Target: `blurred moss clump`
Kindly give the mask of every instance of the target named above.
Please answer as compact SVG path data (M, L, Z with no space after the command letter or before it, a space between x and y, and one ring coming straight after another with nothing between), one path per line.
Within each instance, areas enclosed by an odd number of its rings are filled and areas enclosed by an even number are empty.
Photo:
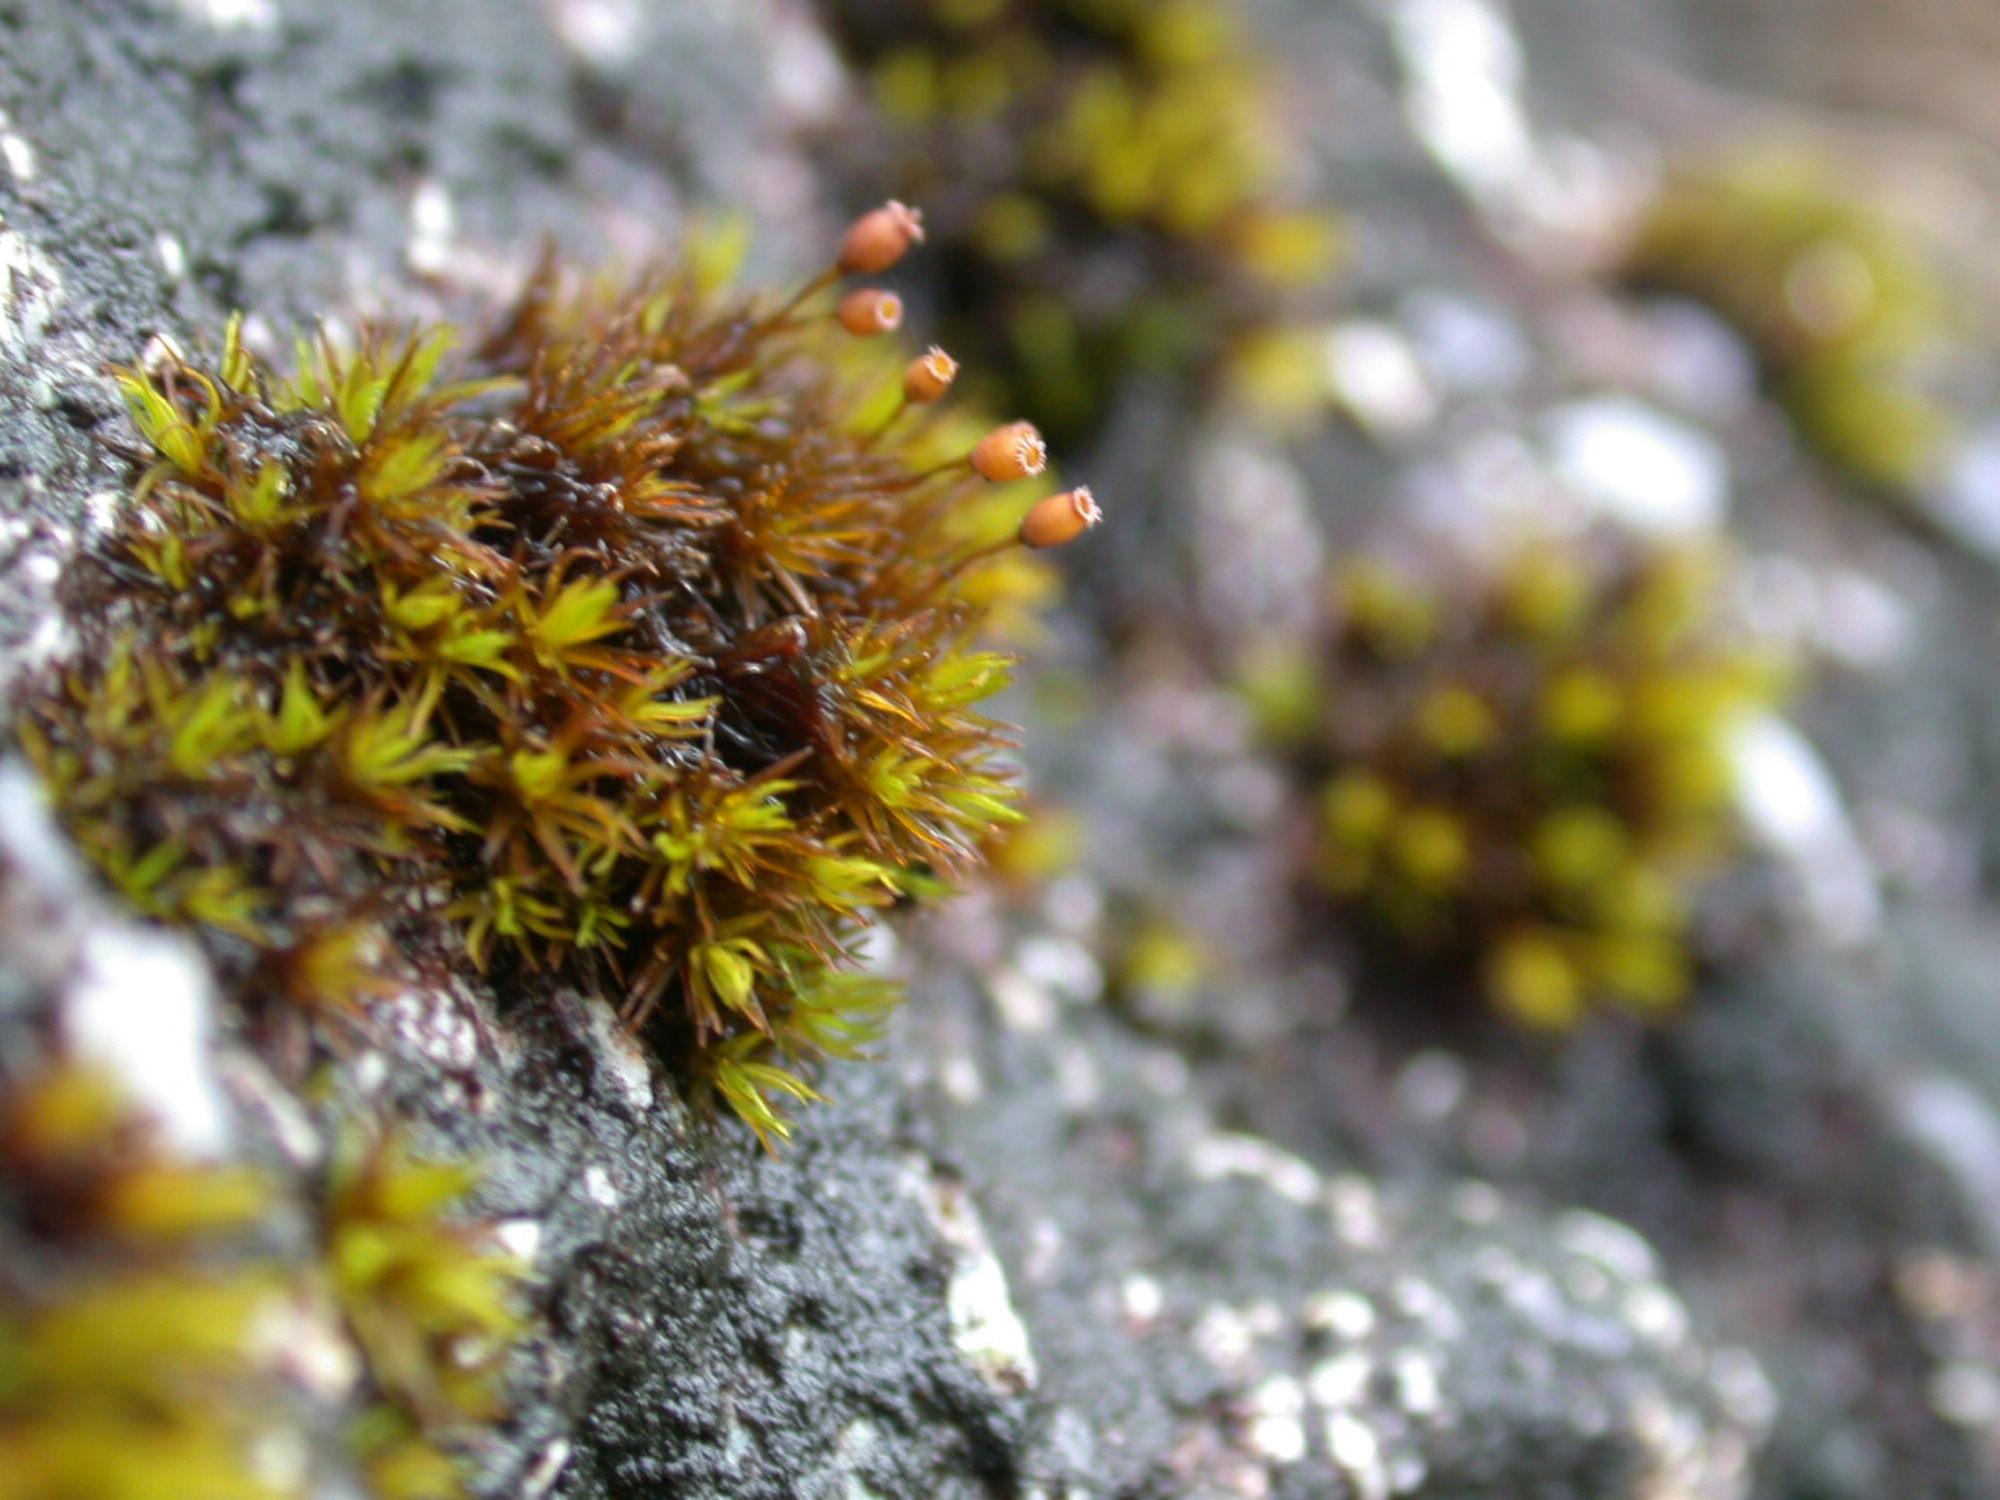
M1224 0L821 0L836 36L869 83L881 128L865 132L866 173L924 204L942 257L944 297L967 345L995 361L1002 400L1063 438L1079 435L1102 413L1112 386L1145 370L1179 375L1220 366L1273 322L1287 294L1324 280L1342 258L1343 228L1331 212L1298 205L1288 192L1284 129L1275 111L1277 68L1256 50L1239 9Z
M362 1355L368 1378L367 1407L353 1435L359 1461L373 1492L383 1500L454 1500L466 1493L465 1454L483 1430L505 1415L501 1386L506 1359L525 1331L518 1297L527 1264L499 1248L488 1225L464 1222L458 1207L480 1176L468 1162L419 1162L397 1138L347 1141L335 1166L324 1215L324 1259L344 1324Z
M280 1263L247 1251L272 1197L264 1180L247 1170L185 1161L161 1144L154 1124L131 1111L109 1079L79 1066L53 1065L20 1077L0 1077L0 1500L276 1500L303 1494L302 1457L273 1442L291 1422L279 1371L295 1292Z
M1690 984L1690 905L1702 882L1730 860L1734 843L1730 736L1743 715L1773 702L1784 675L1771 656L1732 631L1718 597L1726 559L1713 548L1597 535L1520 543L1495 562L1437 559L1419 570L1379 556L1353 556L1337 572L1331 628L1312 649L1267 649L1244 675L1250 708L1312 786L1316 880L1371 934L1466 964L1502 1011L1529 1025L1566 1029L1600 1002L1654 1015L1675 1006Z
M1877 207L1837 182L1832 165L1808 155L1766 151L1674 176L1651 205L1626 252L1622 272L1634 286L1703 302L1733 324L1752 345L1769 387L1807 445L1834 468L1890 493L1911 487L1952 432L1949 415L1917 384L1915 363L1943 337L1950 304L1939 277L1909 233Z

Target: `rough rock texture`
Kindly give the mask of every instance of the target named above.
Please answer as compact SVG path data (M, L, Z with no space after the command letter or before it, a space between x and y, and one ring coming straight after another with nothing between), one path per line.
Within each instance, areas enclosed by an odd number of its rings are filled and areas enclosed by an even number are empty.
M1356 267L1344 293L1352 416L1289 451L1136 398L1110 427L1091 470L1136 502L1079 575L1097 618L1134 622L1161 596L1222 635L1274 617L1335 539L1390 507L1472 514L1496 494L1655 505L1589 460L1605 440L1668 455L1666 504L1735 504L1793 568L1772 573L1868 679L1814 708L1839 771L1863 779L1879 840L1808 848L1784 879L1805 910L1846 922L1847 959L1761 943L1684 1029L1652 1037L1613 1025L1553 1054L1377 983L1349 992L1290 923L1254 837L1282 838L1273 786L1227 707L1165 646L1108 688L1103 646L1079 618L1060 625L1058 655L1095 717L1027 704L1041 782L1092 809L1095 843L1082 872L1030 910L974 903L935 925L887 1064L840 1068L782 1159L691 1116L589 1000L569 996L431 997L399 1006L340 1081L359 1106L395 1109L495 1163L483 1200L534 1244L549 1332L516 1370L520 1414L484 1476L496 1497L1339 1496L1346 1500L1944 1500L1992 1493L2000 1416L2000 1058L1989 1042L1994 925L1976 876L2000 821L1978 784L1999 724L1938 710L1961 691L1937 648L1986 607L1985 584L1802 478L1726 329L1604 297L1535 238L1594 181L1528 120L1582 130L1615 100L1592 51L1657 44L1672 61L1700 61L1697 6L1627 0L1588 33L1525 3L1532 68L1487 0L1259 6L1304 80L1303 141L1356 225ZM797 265L832 213L782 128L843 90L798 7L760 1L0 0L0 643L9 672L61 646L49 590L118 479L121 419L103 370L159 336L205 337L239 304L272 336L315 314L423 310L507 280L548 232L583 257L643 251L701 200L744 201L767 229L767 263ZM240 1053L207 1054L203 1002L148 1011L170 976L198 997L201 979L178 946L91 917L34 822L17 772L1 783L0 1013L53 1008L73 1027L149 1013L175 1044L125 1061L183 1128L280 1156L301 1124ZM1216 979L1173 1005L1107 1001L1107 936L1125 906L1175 905L1229 957ZM1873 905L1882 847L1900 848L1923 909ZM81 989L74 971L137 952L150 968Z

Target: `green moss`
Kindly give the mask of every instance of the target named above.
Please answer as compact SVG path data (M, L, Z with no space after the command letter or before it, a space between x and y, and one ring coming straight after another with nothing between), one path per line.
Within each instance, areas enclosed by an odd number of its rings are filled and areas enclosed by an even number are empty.
M932 204L931 225L969 346L994 353L1003 399L1059 434L1079 433L1101 414L1113 383L1142 368L1185 374L1218 368L1276 318L1288 294L1325 279L1341 255L1341 229L1333 214L1292 201L1282 127L1272 106L1276 73L1224 0L1016 0L1002 5L958 0L823 0L835 33L872 85L879 135L867 145L869 171L905 196Z
M126 1108L109 1080L81 1068L56 1066L0 1082L0 1495L5 1500L183 1500L277 1500L298 1494L300 1485L260 1458L260 1448L293 1420L278 1386L279 1346L271 1335L286 1317L293 1286L279 1263L248 1252L249 1234L271 1204L268 1184L239 1169L188 1163L162 1147L150 1125Z
M274 1181L245 1167L189 1162L162 1146L153 1124L130 1109L107 1077L76 1066L50 1066L0 1083L0 1475L0 1500L294 1500L311 1491L315 1433L327 1419L347 1421L301 1378L300 1344L348 1355L358 1378L339 1404L362 1412L351 1424L352 1464L379 1500L460 1500L471 1492L470 1461L503 1412L501 1379L507 1359L528 1328L520 1288L527 1266L494 1246L490 1226L464 1222L460 1202L477 1177L465 1164L417 1163L395 1139L350 1140L308 1211L318 1236L302 1257L277 1255L291 1207Z
M1703 884L1735 851L1729 738L1742 716L1772 701L1781 675L1771 658L1731 630L1717 599L1722 557L1705 549L1602 536L1525 544L1495 564L1443 563L1420 573L1365 555L1347 562L1337 583L1337 617L1312 654L1320 691L1308 702L1289 668L1280 744L1316 792L1316 876L1360 929L1464 966L1506 1012L1529 1024L1567 1028L1597 1001L1654 1013L1679 1002L1690 980L1689 909ZM1271 721L1263 666L1251 676L1251 702Z
M1913 364L1943 333L1950 298L1913 237L1873 204L1839 185L1829 164L1807 157L1767 152L1674 177L1650 209L1627 252L1624 273L1640 287L1676 293L1706 303L1735 325L1754 348L1771 390L1788 412L1803 439L1830 464L1872 486L1904 490L1920 478L1951 432L1949 416L1916 383Z
M401 1141L348 1139L334 1168L323 1211L323 1257L340 1319L359 1352L366 1372L365 1411L351 1434L358 1462L374 1494L385 1500L454 1500L466 1492L465 1465L485 1430L505 1414L502 1384L507 1358L525 1330L520 1287L528 1267L498 1247L490 1226L464 1221L460 1206L479 1176L466 1162L419 1162Z
M610 993L769 1141L787 1129L773 1101L810 1095L798 1071L869 1036L885 997L840 977L862 931L922 878L952 878L1013 813L996 727L976 711L1009 671L973 637L1020 590L1011 555L991 543L987 493L957 456L936 458L938 423L882 410L881 381L852 375L851 341L807 302L773 311L708 288L708 274L664 267L627 286L575 287L546 271L495 325L460 348L446 329L366 333L352 350L303 340L288 374L250 356L232 325L212 366L181 359L119 376L151 457L124 523L74 584L79 665L28 695L19 729L79 844L136 908L200 932L244 1008L290 1005L345 1024L433 963L540 972Z

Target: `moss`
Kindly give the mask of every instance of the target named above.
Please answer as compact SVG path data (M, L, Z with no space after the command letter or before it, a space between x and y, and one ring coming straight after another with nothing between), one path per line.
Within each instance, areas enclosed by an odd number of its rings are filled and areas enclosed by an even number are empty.
M1271 664L1260 659L1250 679L1251 701L1314 791L1315 877L1361 931L1462 966L1509 1015L1534 1026L1569 1027L1595 1002L1656 1014L1678 1003L1691 980L1690 911L1701 888L1735 853L1729 740L1743 715L1772 701L1783 677L1774 660L1733 630L1718 597L1720 553L1604 535L1524 543L1493 564L1439 560L1424 570L1365 555L1346 562L1335 587L1337 617L1304 661L1317 667L1314 699L1299 691L1302 662L1287 663L1279 713L1269 708Z
M82 645L76 666L27 694L19 728L77 842L134 907L200 933L244 1010L267 1020L308 1015L325 1031L364 1025L368 1005L440 965L534 971L609 993L769 1142L787 1130L777 1100L812 1096L803 1069L866 1044L892 993L844 971L862 930L907 893L965 871L991 830L1015 818L998 729L977 708L1008 681L1010 663L973 639L1022 586L963 453L937 457L939 421L850 370L853 341L817 308L832 271L780 308L734 297L698 257L621 284L576 285L547 269L488 330L463 342L444 328L366 332L351 350L303 339L287 374L250 355L232 323L216 359L119 374L148 455L127 516L70 590Z
M1940 279L1909 232L1873 204L1839 185L1829 164L1804 156L1767 152L1684 173L1672 180L1649 210L1625 256L1624 275L1641 288L1672 292L1707 304L1735 325L1755 350L1768 384L1806 443L1833 466L1873 487L1904 490L1921 478L1951 432L1948 415L1916 382L1915 362L1942 337L1950 303Z
M479 1178L467 1162L419 1162L402 1141L387 1136L369 1140L351 1136L336 1161L323 1208L323 1258L342 1323L360 1352L366 1373L365 1410L351 1434L358 1463L373 1493L383 1500L449 1500L468 1492L466 1472L482 1434L505 1414L502 1385L507 1359L526 1329L520 1295L528 1267L496 1244L491 1226L465 1221L459 1207Z
M877 120L860 149L872 176L890 162L891 186L935 205L932 221L945 256L947 295L972 347L994 351L1003 399L1063 436L1080 433L1101 415L1113 384L1140 368L1183 375L1219 367L1276 319L1288 295L1325 279L1340 258L1341 229L1333 214L1296 203L1288 189L1284 130L1272 106L1276 73L1224 0L1012 0L1005 4L968 4L961 0L822 0L836 35L871 85Z
M295 1500L312 1490L316 1432L352 1408L352 1463L378 1500L457 1500L472 1493L471 1460L504 1411L500 1376L528 1326L519 1289L528 1267L493 1245L490 1227L463 1221L460 1202L478 1175L464 1163L418 1163L394 1137L351 1138L307 1214L319 1233L300 1255L280 1255L296 1206L275 1179L244 1166L188 1161L162 1145L153 1123L132 1110L107 1076L57 1063L0 1082L0 1500ZM309 1390L299 1346L315 1349L320 1367L350 1365L359 1379Z
M271 1204L270 1185L244 1170L184 1161L162 1146L148 1122L129 1111L108 1079L79 1067L52 1064L0 1080L0 1496L8 1500L183 1500L276 1500L299 1493L299 1482L270 1459L270 1442L294 1421L281 1390L278 1339L294 1290L280 1263L256 1254L252 1232Z

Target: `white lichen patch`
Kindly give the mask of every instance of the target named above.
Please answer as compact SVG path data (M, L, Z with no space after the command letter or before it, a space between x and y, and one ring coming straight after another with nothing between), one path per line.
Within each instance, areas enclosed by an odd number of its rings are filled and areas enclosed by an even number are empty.
M163 231L155 235L154 246L156 256L169 282L177 283L184 277L187 267L186 252L179 239Z
M585 1196L601 1207L609 1209L616 1208L622 1200L622 1194L608 1171L600 1165L593 1165L585 1170L581 1180Z
M962 1182L933 1170L929 1161L912 1157L905 1162L904 1185L922 1205L949 1258L945 1309L954 1345L991 1389L1012 1395L1033 1389L1040 1380L1027 1328L1013 1305L1005 1269L987 1236L975 1206Z
M1304 1326L1311 1331L1325 1333L1347 1342L1359 1341L1373 1332L1377 1324L1377 1315L1373 1304L1366 1298L1353 1291L1328 1291L1315 1294L1307 1299L1302 1310Z
M538 1500L552 1492L566 1467L573 1448L567 1439L556 1439L548 1444L522 1476L521 1489L523 1500Z
M1022 973L1031 981L1045 988L1062 1000L1075 1004L1088 1004L1100 999L1104 986L1104 976L1100 965L1084 943L1068 937L1040 936L1023 940L1016 950L1016 961Z
M1379 1196L1374 1186L1365 1179L1351 1174L1333 1179L1326 1187L1326 1206L1336 1234L1343 1243L1352 1248L1361 1250L1378 1249L1385 1243L1386 1226Z
M1268 1378L1251 1393L1251 1405L1253 1413L1248 1432L1249 1444L1254 1451L1275 1465L1286 1466L1298 1463L1306 1456L1308 1443L1304 1417L1306 1409L1305 1393L1297 1380L1280 1375Z
M278 18L277 0L178 0L182 13L190 19L221 30L266 30L274 26Z
M1013 1030L1025 1033L1043 1033L1053 1028L1057 1014L1056 1000L1048 989L1014 966L1001 966L987 980L987 990L1004 1024Z
M1442 1406L1442 1385L1439 1366L1432 1357L1419 1350L1405 1350L1392 1362L1391 1373L1397 1403L1404 1412L1414 1417L1424 1418L1437 1414Z
M1358 1500L1388 1500L1392 1493L1389 1471L1384 1459L1381 1445L1375 1434L1365 1422L1350 1412L1340 1411L1328 1417L1325 1424L1325 1442L1332 1461L1354 1485Z
M587 62L601 67L613 64L630 55L638 44L644 19L638 0L557 0L551 9L551 19L560 40L574 53Z
M614 1086L626 1107L635 1113L643 1113L651 1109L655 1101L653 1070L644 1052L628 1028L620 1023L613 1008L601 998L589 997L582 1001L583 1015L593 1043L592 1051L606 1082Z
M1934 1372L1927 1383L1927 1398L1932 1408L1942 1420L1954 1425L1971 1428L1989 1428L2000 1422L2000 1376L1992 1368L1967 1361L1956 1361L1944 1365Z
M412 270L424 275L439 275L451 264L455 213L448 189L436 179L426 178L418 183L411 196L409 207L410 234L405 247L405 258Z
M1373 1360L1365 1353L1351 1352L1320 1362L1308 1374L1308 1389L1314 1402L1327 1409L1336 1410L1360 1405L1368 1394L1377 1369Z
M1129 1324L1136 1332L1148 1331L1157 1321L1164 1307L1164 1290L1157 1278L1139 1273L1134 1273L1125 1277L1119 1287L1119 1301L1121 1310Z
M1243 1310L1218 1303L1205 1309L1193 1325L1189 1335L1192 1346L1215 1369L1226 1376L1240 1377L1248 1374L1255 1349L1255 1334Z
M1631 1282L1650 1281L1659 1275L1657 1257L1645 1238L1627 1225L1585 1210L1568 1210L1555 1223L1556 1239L1567 1250L1596 1261L1617 1276Z
M0 223L0 350L24 352L40 341L46 333L62 296L62 279L51 261L5 225Z
M1607 520L1654 538L1680 538L1707 534L1726 520L1731 477L1724 450L1701 429L1643 402L1622 396L1601 396L1573 402L1551 412L1545 421L1551 468L1571 494Z
M1257 1137L1231 1133L1215 1133L1196 1142L1188 1156L1188 1170L1197 1181L1213 1181L1229 1177L1243 1177L1258 1181L1283 1197L1302 1205L1314 1203L1321 1190L1321 1179L1315 1171L1301 1159Z
M17 184L25 184L33 181L37 173L37 159L32 145L12 127L12 123L5 111L0 111L0 161Z
M1429 425L1438 415L1439 405L1412 345L1395 325L1377 320L1351 320L1335 326L1326 335L1323 350L1327 386L1339 404L1363 426L1381 437L1406 437Z
M1621 1309L1626 1322L1644 1337L1663 1348L1677 1348L1686 1341L1690 1330L1689 1314L1680 1298L1667 1288L1656 1283L1646 1283L1627 1290Z
M1474 194L1487 195L1518 191L1534 166L1535 148L1521 95L1526 63L1506 12L1488 0L1402 0L1391 12L1392 30L1408 78L1403 106L1412 128L1444 169Z
M537 1219L518 1217L501 1221L492 1230L492 1238L507 1254L523 1262L532 1264L539 1253L544 1229Z
M967 1052L957 1051L947 1055L938 1061L936 1075L938 1086L947 1098L960 1105L972 1104L982 1098L985 1092L984 1079L976 1060Z
M1874 867L1851 821L1832 772L1805 736L1779 715L1764 713L1746 718L1727 743L1738 808L1754 839L1789 866L1802 892L1807 914L1826 938L1838 944L1857 944L1873 936L1882 919L1882 900Z
M188 942L162 933L106 925L91 931L81 950L79 969L62 1001L61 1020L66 1038L76 1057L107 1070L174 1147L187 1155L205 1158L222 1154L229 1137L225 1107L212 1068L214 998L209 975L196 950Z

